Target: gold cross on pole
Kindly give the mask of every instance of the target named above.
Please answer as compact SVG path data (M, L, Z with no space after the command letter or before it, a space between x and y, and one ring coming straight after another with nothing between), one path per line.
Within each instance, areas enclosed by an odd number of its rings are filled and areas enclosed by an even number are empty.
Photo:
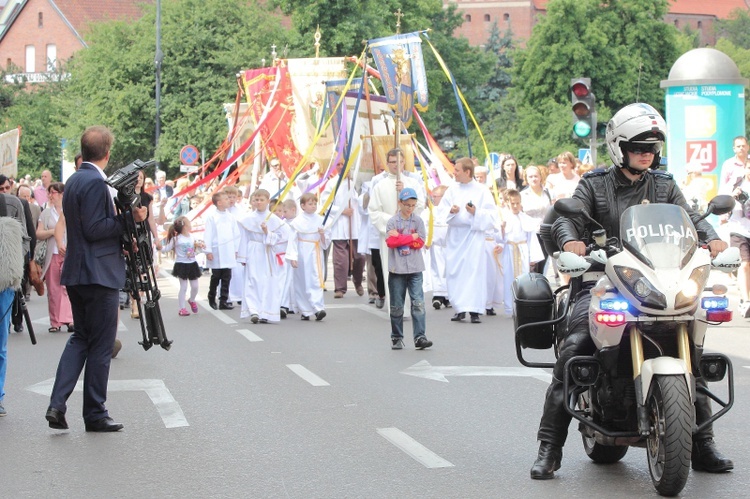
M397 18L396 30L396 34L400 34L401 23L401 19L404 15L401 11L400 7L395 14L394 12L394 14Z

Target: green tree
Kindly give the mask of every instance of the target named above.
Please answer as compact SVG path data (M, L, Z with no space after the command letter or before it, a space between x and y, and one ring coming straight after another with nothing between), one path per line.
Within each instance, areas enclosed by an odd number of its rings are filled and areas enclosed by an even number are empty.
M521 163L542 162L564 150L574 150L582 146L571 138L570 79L579 76L590 76L597 101L598 121L607 121L615 110L634 101L644 101L662 110L664 98L659 83L666 78L673 63L690 43L688 35L681 35L674 26L663 22L668 6L667 0L555 0L549 2L547 12L535 27L525 49L514 51L513 84L507 100L493 117L488 117L486 126L492 149L517 154ZM599 149L599 160L605 162L604 150Z
M261 59L267 56L271 43L283 43L285 39L278 17L258 5L241 0L163 0L161 6L163 63L162 68L161 133L158 150L154 150L155 122L155 89L154 62L155 40L155 7L146 5L146 14L136 22L111 22L95 25L88 38L89 48L79 51L71 65L71 80L62 99L67 121L65 136L75 143L85 127L95 123L110 126L116 137L110 164L112 168L119 167L137 158L144 159L155 157L170 174L176 174L180 148L189 142L212 153L227 135L227 121L221 104L233 102L238 88L235 76L240 70L260 66Z
M502 34L496 22L494 22L491 29L489 38L485 47L485 51L496 56L497 59L490 77L486 84L478 90L477 97L484 101L494 102L506 96L511 83L511 69L513 65L512 54L514 46L510 25Z
M750 49L744 48L736 45L728 39L720 38L717 42L715 48L726 54L734 61L738 68L742 77L750 79ZM746 130L750 130L750 100L745 99L745 116L746 122L745 126Z
M592 84L598 102L614 110L634 101L645 101L662 109L663 93L658 83L667 77L672 64L680 54L676 51L677 28L662 21L668 9L668 0L633 0L626 2L615 0L557 0L549 3L547 13L535 27L526 50L519 53L517 86L523 91L525 102L533 103L549 95L559 102L568 101L570 78L578 76L592 77Z
M56 105L57 98L63 87L63 83L51 81L43 85L38 84L26 86L25 81L5 81L6 74L16 74L20 72L19 68L10 68L4 73L0 74L1 81L0 86L0 133L21 126L21 137L19 143L18 170L19 177L27 174L38 178L45 169L49 169L55 179L60 177L62 154L59 133L59 110Z
M730 14L728 19L720 19L715 22L715 31L718 37L728 40L735 46L745 49L750 49L750 12L746 9L735 9Z

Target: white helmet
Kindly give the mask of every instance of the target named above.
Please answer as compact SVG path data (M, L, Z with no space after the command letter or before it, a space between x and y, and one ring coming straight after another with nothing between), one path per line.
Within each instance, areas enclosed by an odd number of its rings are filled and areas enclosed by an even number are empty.
M606 133L606 145L610 158L616 167L624 167L630 169L626 152L629 146L637 148L646 145L653 145L654 159L650 168L657 168L660 162L660 155L666 136L666 123L657 110L645 103L635 103L626 106L617 112L607 124Z

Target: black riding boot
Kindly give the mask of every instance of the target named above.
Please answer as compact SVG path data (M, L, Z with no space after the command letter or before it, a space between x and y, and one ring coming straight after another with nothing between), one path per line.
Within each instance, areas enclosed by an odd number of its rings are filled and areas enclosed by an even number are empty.
M692 467L694 470L703 471L714 473L722 473L733 469L733 462L722 454L716 447L713 438L712 425L707 425L709 426L700 432L693 435L692 458ZM712 414L711 405L708 396L698 391L696 394L695 411L696 417L696 426L710 418ZM696 381L696 386L706 386L706 381L699 377Z
M562 456L562 448L567 437L568 427L572 418L564 409L565 399L562 382L555 377L547 390L543 412L538 433L538 440L540 440L540 446L537 458L531 470L531 479L547 479L554 478L554 471L560 468Z

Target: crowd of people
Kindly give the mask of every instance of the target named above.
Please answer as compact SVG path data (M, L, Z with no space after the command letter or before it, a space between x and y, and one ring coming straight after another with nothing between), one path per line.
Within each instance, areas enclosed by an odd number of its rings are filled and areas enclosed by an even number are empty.
M212 272L206 299L211 308L229 310L240 306L240 317L256 324L276 323L296 315L303 321L324 320L329 260L333 273L333 300L341 299L351 290L380 310L389 304L391 349L404 348L405 299L409 295L415 349L431 348L433 342L427 339L425 294L430 292L433 309L453 308L452 322L481 323L482 316L513 315L512 283L520 274L535 271L556 279L556 271L539 239L540 225L556 200L576 195L594 165L580 163L571 152L563 152L543 165L521 166L512 154L502 154L497 168L489 169L470 157L456 160L449 178L431 174L429 183L407 163L402 149L389 150L381 172L357 179L339 162L326 175L313 170L290 181L278 159L270 159L267 170L254 185L229 185L219 189L214 182L192 191L187 177L169 181L164 171L157 171L154 181L141 171L136 189L145 211L137 213L153 238L155 254L172 253L172 273L179 281L177 315L185 317L198 313L199 278L208 271ZM20 222L24 256L38 262L46 286L51 334L65 330L74 333L63 354L46 419L52 428L66 429L65 404L71 388L71 372L81 373L82 359L95 357L91 386L87 387L84 415L88 431L116 431L123 426L111 420L104 406L107 377L116 327L116 311L95 320L86 314L86 305L103 286L108 308L118 301L111 291L123 287L118 276L97 267L103 278L80 283L72 277L72 269L86 265L85 254L91 251L90 224L82 222L81 212L89 205L78 195L86 182L95 186L108 231L102 236L119 247L122 229L112 210L111 193L102 181L112 140L108 130L94 127L82 141L84 167L72 192L46 170L36 182L26 177L17 182L0 175L0 198ZM750 187L747 138L735 138L735 156L724 165L719 191L732 194L739 202L719 233L741 249L743 263L738 278L743 316L750 318L750 205L745 208ZM560 464L568 421L559 414L559 387L552 382L540 428L541 450L532 470L532 478L551 478ZM0 325L6 334L0 346L0 415L6 414L2 405L7 329L23 330L15 311ZM683 188L687 201L705 197L707 190L700 180L702 168L693 164ZM732 466L708 443L703 450L705 468L723 470ZM17 280L1 281L0 304L5 308ZM75 214L73 234L80 245L71 258L71 213ZM651 149L633 149L634 157L648 155ZM643 171L624 175L634 184ZM104 332L95 334L92 328L105 323ZM138 308L133 307L130 316L138 319ZM582 337L589 333L581 329L574 331ZM31 286L21 291L29 298Z

